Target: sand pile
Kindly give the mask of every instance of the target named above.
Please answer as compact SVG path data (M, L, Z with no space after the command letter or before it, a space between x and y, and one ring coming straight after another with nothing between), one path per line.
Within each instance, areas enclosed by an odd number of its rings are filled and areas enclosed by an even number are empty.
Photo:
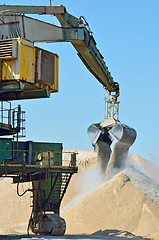
M127 231L132 233L138 235L149 237L159 237L159 203L154 199L147 194L135 187L129 178L123 172L113 179L113 181L101 186L97 189L77 202L62 213L62 215L65 219L67 223L67 233L86 234L91 234L100 230L104 231L110 229Z
M30 202L30 193L26 193L23 197L18 197L16 191L16 184L11 184L12 180L12 179L1 178L0 181L0 191L1 195L0 200L0 234L8 234L13 233L11 234L18 233L26 233L27 226L29 218L31 213ZM23 189L21 184L20 186L20 191L23 192L23 190L29 188L28 184L23 184Z
M127 166L133 165L131 166L133 166L141 172L145 174L147 176L151 178L157 182L159 183L159 167L156 166L151 163L145 159L138 155L134 155L130 154L128 155L128 159L126 159L125 164L127 164Z
M62 216L66 219L67 225L67 233L82 234L91 234L100 231L107 233L108 230L118 231L127 231L133 234L147 237L159 239L159 186L156 182L149 178L150 177L157 181L157 171L159 173L159 169L141 157L129 154L129 158L127 160L126 169L118 174L112 179L109 182L101 183L99 179L98 184L90 187L88 182L94 181L94 176L96 180L99 172L93 168L87 168L84 170L80 168L80 173L73 178L63 202L63 209ZM83 185L85 189L89 186L88 191L81 191ZM68 199L70 201L75 193L75 195L72 201L68 203ZM155 169L155 175L152 174ZM86 178L87 174L91 176ZM142 169L143 173L140 172ZM145 174L149 176L148 178Z

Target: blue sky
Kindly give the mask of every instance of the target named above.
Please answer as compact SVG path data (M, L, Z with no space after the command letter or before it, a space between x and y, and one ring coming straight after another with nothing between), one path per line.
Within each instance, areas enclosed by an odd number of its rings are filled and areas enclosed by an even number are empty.
M69 13L77 17L84 16L89 24L98 47L104 58L115 81L119 82L120 86L120 110L119 117L120 121L136 129L137 133L137 137L136 141L130 150L131 153L138 154L159 166L159 141L158 137L159 129L159 113L158 109L159 101L158 95L159 87L159 32L158 28L159 18L159 0L102 0L98 1L90 0L82 0L78 1L70 0L54 0L52 5L64 5ZM87 136L87 129L90 124L99 122L104 119L104 90L102 86L91 74L85 67L76 54L76 51L70 43L45 43L37 45L43 48L58 54L60 58L60 64L59 79L60 89L59 93L53 94L50 99L32 100L17 102L21 104L26 113L27 140L55 142L62 142L64 145L64 150L73 149L87 150L92 149L91 144ZM49 5L50 0L34 0L30 1L2 0L2 4ZM56 18L49 16L32 16L48 22L57 23Z

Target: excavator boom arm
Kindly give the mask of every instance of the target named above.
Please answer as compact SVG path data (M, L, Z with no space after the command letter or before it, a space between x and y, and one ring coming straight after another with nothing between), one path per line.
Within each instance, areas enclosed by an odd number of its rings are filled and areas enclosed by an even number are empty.
M72 41L71 42L74 47L77 51L80 58L88 69L103 86L110 92L115 92L115 96L119 96L119 84L113 81L113 77L112 77L104 60L104 58L98 49L96 45L96 42L90 30L89 26L84 17L80 17L79 19L73 16L66 11L64 12L66 13L58 14L54 14L57 18L61 24L62 27L67 28L71 28L82 29L83 31L83 40L81 41L76 40ZM82 21L84 20L85 22Z

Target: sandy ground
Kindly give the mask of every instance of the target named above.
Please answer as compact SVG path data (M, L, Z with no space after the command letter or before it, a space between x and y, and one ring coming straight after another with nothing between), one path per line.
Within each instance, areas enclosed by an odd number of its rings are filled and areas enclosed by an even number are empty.
M6 235L0 236L0 240L5 240L16 239L23 240L30 239L35 240L40 239L44 240L51 239L61 240L59 239L75 240L73 239L82 240L86 240L84 239L91 240L106 240L113 240L128 239L143 240L141 239L150 240L152 239L148 238L144 238L135 236L128 232L119 231L115 230L107 230L106 232L90 235L65 235L64 237L42 236L36 236L36 237L32 235L28 237L29 236L23 235L18 235L20 236L14 235L10 235L4 236Z
M26 193L23 197L18 197L17 193L16 192L16 184L12 184L12 179L8 178L1 178L0 185L0 190L1 194L0 201L0 234L6 232L6 234L18 232L24 233L24 231L26 232L28 222L31 212L30 203L31 205L30 193ZM20 193L29 188L29 184L24 184L20 186Z

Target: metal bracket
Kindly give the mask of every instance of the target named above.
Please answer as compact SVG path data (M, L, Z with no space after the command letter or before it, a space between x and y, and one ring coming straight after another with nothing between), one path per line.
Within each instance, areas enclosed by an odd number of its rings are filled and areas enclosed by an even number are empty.
M116 96L108 95L108 97L105 97L105 119L111 118L117 121L118 121L119 117L119 104L120 102L116 100Z

